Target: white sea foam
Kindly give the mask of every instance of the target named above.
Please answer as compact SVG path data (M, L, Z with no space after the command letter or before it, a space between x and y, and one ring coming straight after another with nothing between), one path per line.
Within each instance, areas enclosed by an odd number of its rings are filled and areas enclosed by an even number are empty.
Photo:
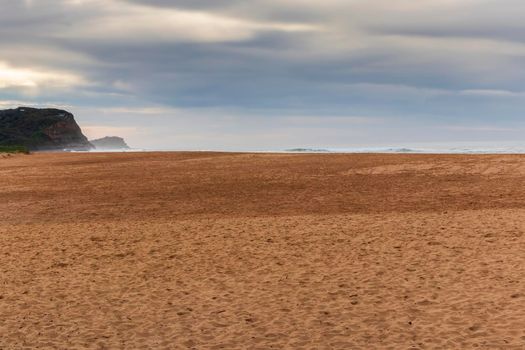
M295 153L299 152L306 153L368 153L406 153L410 154L414 153L419 154L525 154L525 142L503 142L501 143L481 143L467 144L463 143L447 144L441 143L409 145L381 146L367 146L340 148L332 148L328 147L312 148L306 147L290 150Z
M525 147L519 148L421 148L399 147L360 147L358 148L346 148L342 149L336 148L327 148L322 151L314 150L310 151L306 149L302 151L291 151L288 153L364 153L397 154L525 154Z

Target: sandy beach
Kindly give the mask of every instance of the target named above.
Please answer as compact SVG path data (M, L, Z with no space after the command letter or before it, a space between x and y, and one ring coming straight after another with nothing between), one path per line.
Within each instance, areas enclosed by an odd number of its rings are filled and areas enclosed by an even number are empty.
M525 155L277 154L193 153L45 153L0 157L0 349L474 349L525 349Z

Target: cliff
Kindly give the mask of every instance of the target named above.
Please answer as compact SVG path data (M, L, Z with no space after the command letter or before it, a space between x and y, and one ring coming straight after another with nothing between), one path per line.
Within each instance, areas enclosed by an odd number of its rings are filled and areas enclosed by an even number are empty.
M93 147L82 133L72 114L66 111L57 109L39 109L24 107L20 107L16 109L0 110L0 145L5 146L24 146L31 150L91 150Z
M126 144L126 143L123 138L114 136L108 136L100 139L92 140L90 142L96 149L101 150L123 150L131 148Z

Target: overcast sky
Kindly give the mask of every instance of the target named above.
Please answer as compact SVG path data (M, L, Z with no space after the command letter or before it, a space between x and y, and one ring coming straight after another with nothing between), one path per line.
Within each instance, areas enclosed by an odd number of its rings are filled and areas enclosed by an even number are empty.
M71 110L88 137L115 135L124 136L132 146L143 148L186 149L281 149L293 147L349 147L357 145L397 145L427 142L484 142L525 139L525 1L518 0L142 0L0 0L0 107L14 107L20 105L53 106Z

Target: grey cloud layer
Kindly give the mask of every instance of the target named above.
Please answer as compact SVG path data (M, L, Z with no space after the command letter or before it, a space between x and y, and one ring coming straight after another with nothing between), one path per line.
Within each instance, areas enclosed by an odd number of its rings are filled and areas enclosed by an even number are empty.
M278 127L280 120L292 116L326 117L327 128L341 126L326 116L356 116L382 119L382 128L375 123L358 127L371 135L394 125L404 125L408 137L424 125L471 124L512 126L520 121L524 105L525 47L522 34L525 27L519 15L525 12L525 4L515 0L426 0L422 1L352 0L263 0L241 1L211 0L174 1L74 0L44 0L22 1L0 0L0 80L0 99L69 105L81 111L81 118L92 124L127 127L148 124L140 122L144 116L132 110L161 105L169 110L188 110L188 125L197 111L205 109L229 113L239 120L254 120ZM162 118L158 131L181 126L180 116ZM96 115L96 110L103 108L127 107L127 118L121 113ZM442 138L459 136L450 134L443 127ZM211 122L213 114L203 113ZM244 128L249 128L251 124L243 121Z

